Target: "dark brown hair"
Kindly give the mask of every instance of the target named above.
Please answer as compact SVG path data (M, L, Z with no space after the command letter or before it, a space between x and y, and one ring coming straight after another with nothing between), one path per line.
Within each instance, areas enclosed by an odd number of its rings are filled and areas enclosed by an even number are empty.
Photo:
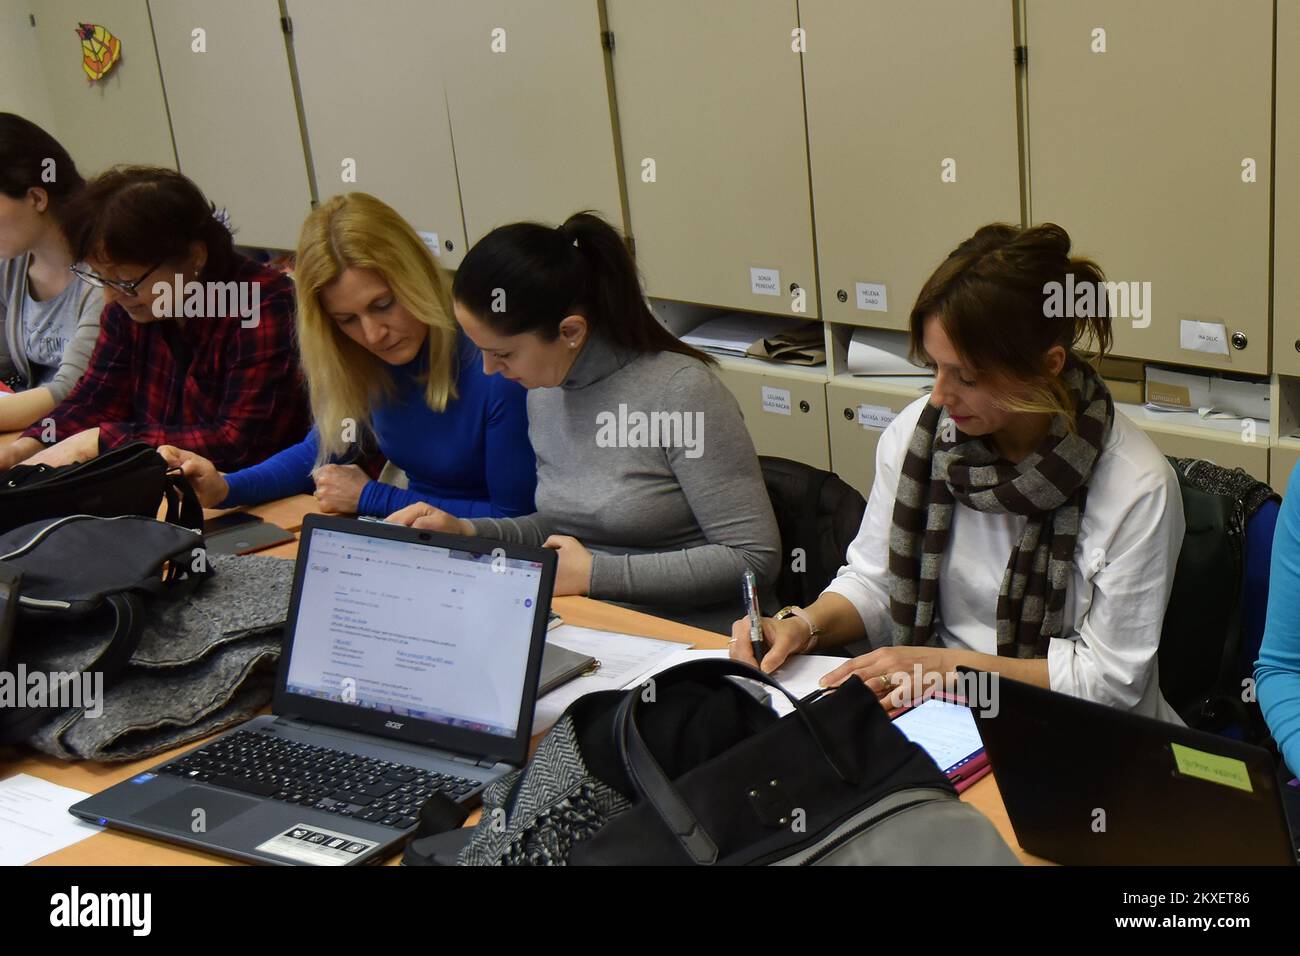
M556 228L533 222L514 223L493 229L468 251L454 277L453 298L500 334L509 336L531 331L547 342L558 337L560 322L570 314L584 315L594 332L603 333L617 345L636 352L669 351L691 356L707 364L717 364L711 357L679 340L656 319L645 301L635 264L622 238L615 229L593 212L578 212ZM505 290L504 311L492 309L499 290Z
M910 314L910 341L913 360L929 363L923 344L925 322L935 316L958 354L975 371L1007 386L1018 386L1021 396L1009 395L1002 401L1007 410L1073 415L1068 394L1058 375L1050 374L1045 353L1059 344L1067 351L1067 361L1080 358L1075 348L1086 344L1099 360L1112 344L1112 328L1103 287L1098 285L1093 315L1077 316L1049 307L1053 282L1063 290L1070 275L1074 287L1106 281L1100 266L1088 259L1070 257L1071 240L1065 229L1051 222L1026 228L1000 223L983 226L954 250L925 283Z
M117 166L90 180L85 187L61 212L61 220L75 258L93 257L115 262L145 265L155 262L176 262L188 256L191 242L202 241L207 248L207 260L201 276L205 279L226 277L233 267L235 255L231 233L216 217L215 207L191 180L175 171L160 167Z
M31 188L43 189L48 196L50 211L56 211L85 185L70 156L58 141L36 124L14 113L0 113L0 193L14 199L23 199ZM47 170L52 160L53 181L47 181Z

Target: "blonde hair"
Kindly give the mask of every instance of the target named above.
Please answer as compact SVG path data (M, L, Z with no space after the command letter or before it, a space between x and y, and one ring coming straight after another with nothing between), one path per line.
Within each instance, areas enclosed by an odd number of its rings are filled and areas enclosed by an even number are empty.
M302 226L296 253L297 336L314 419L319 436L319 463L344 452L350 443L344 440L344 423L352 422L354 433L370 425L372 408L396 393L390 366L347 336L320 306L319 292L351 267L379 272L399 303L430 330L425 343L428 357L425 396L429 408L441 412L456 395L453 361L458 331L450 306L449 286L434 257L412 227L393 208L367 193L355 192L329 198L312 211Z

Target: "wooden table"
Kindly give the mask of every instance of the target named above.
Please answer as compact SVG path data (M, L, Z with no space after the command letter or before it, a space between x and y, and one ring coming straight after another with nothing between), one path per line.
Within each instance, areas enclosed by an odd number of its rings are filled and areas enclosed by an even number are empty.
M36 861L33 865L238 865L238 861L136 835L106 830ZM727 640L721 635L581 597L561 597L553 600L553 607L569 624L691 644L703 648L722 648ZM0 776L24 773L90 793L102 790L199 744L191 744L145 760L119 764L71 763L33 752L27 748L0 748ZM1049 863L1020 850L992 773L967 790L961 797L988 817L1022 862L1037 865ZM304 515L316 512L314 497L302 495L247 509L295 533L300 529ZM297 542L259 552L263 554L291 558L296 556ZM396 856L388 864L396 865Z

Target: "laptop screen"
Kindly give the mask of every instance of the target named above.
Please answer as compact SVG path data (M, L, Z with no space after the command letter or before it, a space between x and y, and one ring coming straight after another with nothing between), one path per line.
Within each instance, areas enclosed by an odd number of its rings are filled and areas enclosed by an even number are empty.
M508 738L516 735L542 574L542 564L498 554L478 554L429 544L317 527L310 536L308 551L298 559L304 566L294 631L290 636L286 689L289 693Z

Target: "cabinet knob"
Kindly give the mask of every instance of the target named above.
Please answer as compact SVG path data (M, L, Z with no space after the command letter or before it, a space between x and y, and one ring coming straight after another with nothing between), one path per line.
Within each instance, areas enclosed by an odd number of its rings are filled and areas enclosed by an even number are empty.
M454 244L452 240L448 239L449 240L445 240L444 244L447 251L454 251Z
M1242 350L1246 348L1248 343L1247 337L1242 331L1235 331L1231 337L1231 342L1234 348L1238 350Z
M810 410L810 404L805 400L801 400L799 404L800 411L803 413L808 413Z
M790 293L794 294L800 290L800 285L796 282L791 282L789 288Z
M848 297L847 291L843 289L839 289L836 293L836 297L839 302L843 303L847 301Z
M856 418L855 413L853 409L846 407L843 411L843 415L846 420L852 421Z

